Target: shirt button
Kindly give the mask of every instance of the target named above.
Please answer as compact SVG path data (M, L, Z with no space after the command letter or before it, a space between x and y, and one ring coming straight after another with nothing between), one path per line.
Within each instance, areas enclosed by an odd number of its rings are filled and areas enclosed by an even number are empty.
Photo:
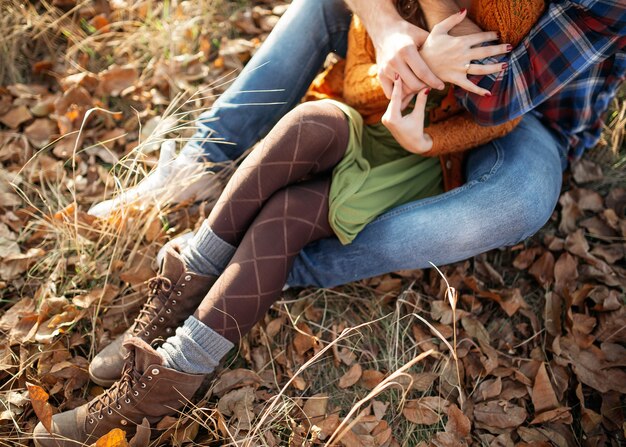
M445 165L447 169L451 169L452 166L452 162L449 160L447 160Z

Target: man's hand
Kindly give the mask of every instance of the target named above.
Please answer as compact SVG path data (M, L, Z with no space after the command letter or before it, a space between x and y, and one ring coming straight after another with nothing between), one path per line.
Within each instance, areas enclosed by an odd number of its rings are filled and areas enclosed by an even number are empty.
M392 0L346 0L348 5L363 22L371 38L375 48L379 70L379 75L386 97L391 98L395 74L399 75L403 82L404 102L413 94L427 86L443 90L445 84L436 77L426 63L421 58L418 49L426 40L428 33L406 21L399 15Z
M481 32L464 36L454 37L449 34L451 30L465 19L466 11L462 11L454 14L434 26L420 51L421 57L439 78L446 82L454 84L466 90L483 96L490 95L489 91L479 87L467 79L467 74L478 75L485 75L499 72L506 69L506 64L472 64L471 60L478 60L502 54L511 51L511 46L506 44L482 46L483 44L497 40L498 36L496 32Z
M403 117L402 112L403 93L402 80L397 75L392 88L392 96L388 107L381 120L384 126L388 129L399 144L405 149L410 152L418 154L423 154L427 152L432 148L433 144L432 137L424 132L425 108L428 94L430 89L423 89L417 94L414 109L408 114Z
M394 79L397 73L402 81L404 97L422 90L426 85L440 89L444 88L444 84L432 71L422 58L418 50L428 37L428 33L408 22L404 21L382 36L377 41L373 41L376 51L377 64L379 69L378 74L386 96L391 99Z

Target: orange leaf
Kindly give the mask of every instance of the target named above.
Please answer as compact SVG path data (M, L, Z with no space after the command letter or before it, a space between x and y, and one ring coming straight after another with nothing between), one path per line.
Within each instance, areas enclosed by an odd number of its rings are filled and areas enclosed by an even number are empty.
M126 439L126 432L120 429L115 428L103 436L98 439L95 444L95 447L130 447Z
M38 418L42 423L48 432L52 432L51 423L53 414L57 411L48 402L49 396L47 392L42 388L36 385L31 384L27 382L26 384L33 409Z

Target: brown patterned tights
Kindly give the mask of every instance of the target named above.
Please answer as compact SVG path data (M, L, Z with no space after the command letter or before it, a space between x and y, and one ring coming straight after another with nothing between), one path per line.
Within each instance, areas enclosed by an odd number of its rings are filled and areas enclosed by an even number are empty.
M237 343L264 314L279 296L295 258L304 246L311 242L334 234L328 222L328 197L332 168L343 158L349 139L349 130L346 117L339 109L329 103L304 103L286 115L255 150L245 159L233 175L208 218L212 230L221 238L237 248L231 261L198 308L194 316L232 342Z

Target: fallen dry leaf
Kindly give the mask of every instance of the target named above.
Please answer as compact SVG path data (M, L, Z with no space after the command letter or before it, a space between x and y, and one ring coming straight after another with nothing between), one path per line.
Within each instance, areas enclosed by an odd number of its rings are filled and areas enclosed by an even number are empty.
M414 400L408 401L404 407L402 413L406 419L415 424L428 425L433 425L439 423L441 416L446 410L449 404L447 401L439 397L425 397Z
M347 388L353 385L358 382L362 375L362 368L359 363L355 363L340 379L338 385L341 389Z
M32 119L32 115L26 106L21 105L21 106L14 107L6 113L0 117L0 122L8 127L13 129L17 129L20 125Z
M109 432L98 439L95 444L95 447L130 447L126 439L126 432L118 428L115 428Z
M56 409L50 405L48 401L49 397L48 393L38 386L27 382L26 385L31 403L33 409L39 420L44 426L48 432L52 432L51 422L52 424L52 416L56 413Z
M487 430L494 429L509 429L518 427L527 419L527 413L524 408L506 401L496 400L486 402L482 402L475 405L473 414L476 422L484 426Z
M534 384L532 390L532 400L536 415L542 412L555 409L559 407L559 403L551 383L544 363L542 363L535 378Z

